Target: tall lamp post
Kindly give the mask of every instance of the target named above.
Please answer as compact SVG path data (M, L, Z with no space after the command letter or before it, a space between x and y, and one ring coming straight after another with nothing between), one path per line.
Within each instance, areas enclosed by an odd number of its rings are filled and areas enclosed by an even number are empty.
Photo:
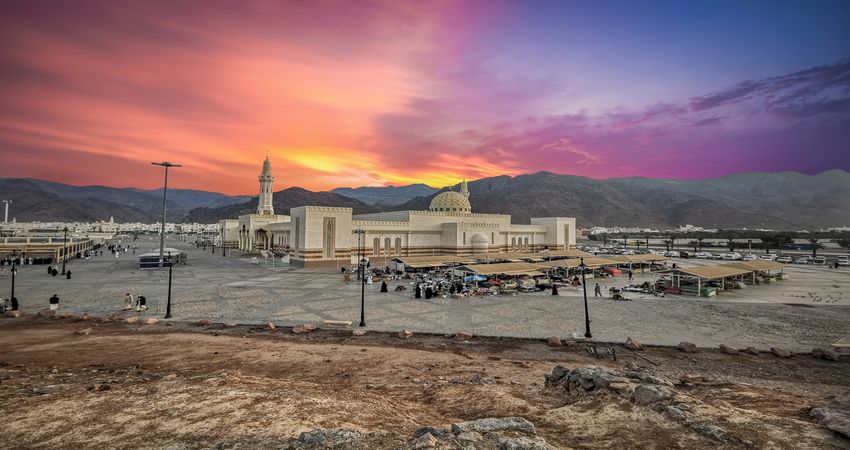
M9 204L13 203L12 200L2 200L2 201L5 205L4 223L6 223L8 222L8 218Z
M17 256L15 250L12 251L11 270L12 274L11 285L10 301L14 302L15 294L15 284L17 268L16 267L16 260Z
M182 165L164 161L159 163L155 162L151 162L152 165L164 166L165 170L163 193L162 220L161 226L160 241L159 264L160 271L163 267L164 261L163 262L164 252L164 238L166 215L167 184L168 178L168 169L171 167L182 167Z
M365 317L365 286L366 282L365 275L366 262L365 255L365 232L362 228L358 228L356 232L358 236L358 256L359 274L361 285L361 316L359 326L364 327L366 326Z
M66 271L67 249L67 235L68 229L66 225L63 230L64 231L63 246L63 258L62 275L66 275Z
M590 327L590 322L588 309L585 271L587 267L584 263L581 257L580 264L578 267L581 271L582 277L582 283L584 298L584 302L586 321L586 327L585 338L592 338Z
M171 297L172 287L172 278L173 262L170 251L168 252L169 270L168 283L167 298L166 313L164 317L167 319L172 317L171 312L171 301L172 295ZM162 263L162 259L159 261Z

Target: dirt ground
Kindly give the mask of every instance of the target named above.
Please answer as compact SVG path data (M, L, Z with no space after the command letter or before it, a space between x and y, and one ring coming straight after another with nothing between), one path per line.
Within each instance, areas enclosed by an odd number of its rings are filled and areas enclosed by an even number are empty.
M815 449L850 448L849 440L813 422L807 411L850 389L850 360L827 361L800 354L786 360L768 354L731 356L707 349L690 355L673 348L650 347L639 353L645 360L617 344L617 360L589 356L584 344L552 347L541 341L491 338L457 342L448 337L417 335L405 340L395 335L374 333L355 338L349 330L321 330L295 336L289 329L265 330L261 327L183 324L129 325L123 322L97 323L68 320L0 318L0 447L7 449L58 448L127 449L278 448L302 432L317 428L349 428L364 431L387 431L409 435L422 426L446 427L453 423L485 417L522 416L536 425L539 435L555 448L762 448ZM680 424L651 409L616 400L602 393L571 393L544 387L544 376L556 366L639 367L647 373L677 381L682 374L700 374L706 381L675 387L691 399L691 414L703 423L719 426L734 440L719 441ZM73 333L91 327L88 336Z

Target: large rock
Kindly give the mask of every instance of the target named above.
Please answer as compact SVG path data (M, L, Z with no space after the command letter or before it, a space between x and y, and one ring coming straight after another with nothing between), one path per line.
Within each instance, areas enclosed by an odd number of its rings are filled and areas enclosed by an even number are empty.
M674 395L674 391L667 387L659 385L639 385L634 391L632 398L635 404L643 406L667 400L672 399Z
M545 374L545 386L549 387L553 387L561 385L569 381L570 370L562 366L558 365L553 369L551 374Z
M9 310L4 313L6 317L17 318L23 317L27 315L28 314L23 311L17 310Z
M158 323L159 321L159 319L155 318L148 318L146 319L145 319L144 323L148 325L153 325Z
M512 431L521 432L529 434L536 434L536 430L533 424L524 418L518 417L504 417L502 418L485 418L467 422L452 424L452 433L457 434L469 431L474 431L480 433L484 433L506 431Z
M620 382L625 380L610 370L605 368L597 367L580 367L573 370L570 374L569 379L570 383L578 385L586 391L591 391L597 389L607 388L613 382Z
M364 336L367 334L367 330L363 329L356 329L352 331L352 335L355 336Z
M700 375L696 374L684 374L679 377L679 381L683 384L692 384L701 383L705 381L704 377Z
M819 423L836 432L850 438L850 392L837 397L828 404L822 407L812 409L811 414Z
M781 348L775 347L773 347L769 350L776 356L782 358L789 358L793 356L793 353L787 350Z
M563 345L563 343L560 338L556 336L552 336L552 337L547 338L547 345L548 345L552 347L558 347Z
M553 448L541 438L537 436L522 436L518 437L496 437L496 447L500 450L550 450Z
M643 350L641 345L638 341L633 339L630 337L628 337L624 345L626 348L635 351Z
M264 327L268 330L275 330L276 328L276 326L271 322L267 322Z
M754 355L759 355L759 350L752 346L748 346L748 347L744 349L744 352Z
M399 333L399 337L403 339L407 339L413 336L413 332L409 330L405 329Z
M692 343L683 341L678 344L677 348L681 351L685 352L686 353L695 353L699 351L696 345Z
M482 435L475 431L466 431L457 435L456 438L459 441L474 442L478 442L482 440Z
M726 344L720 344L719 346L719 350L723 353L733 355L737 355L739 352L737 348L725 345Z
M42 309L35 315L37 316L35 317L44 319L49 318L54 318L56 314L56 310Z
M140 318L136 316L132 316L125 319L126 323L131 324L135 324L139 323L140 319Z
M363 436L360 432L348 429L316 429L299 434L298 443L307 448L343 448L347 445L355 442Z
M436 447L439 441L436 437L429 433L425 433L414 441L411 447L414 450L418 450L431 449Z
M201 320L199 320L197 324L199 326L209 326L213 323L209 320L205 319Z
M822 359L833 361L839 361L839 354L831 349L817 348L812 350L812 355L817 358Z
M454 338L459 341L467 341L473 338L473 334L469 332L459 331L461 332L456 332Z

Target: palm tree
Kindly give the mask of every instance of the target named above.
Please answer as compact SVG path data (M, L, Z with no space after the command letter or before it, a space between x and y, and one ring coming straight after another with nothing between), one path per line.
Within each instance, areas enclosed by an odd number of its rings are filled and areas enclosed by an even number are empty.
M702 241L705 239L702 237L698 237L697 240L699 248L698 252L702 250Z
M814 258L818 249L822 249L824 248L823 244L819 243L819 239L813 238L811 238L807 240L812 246L812 257Z
M665 239L664 242L667 251L671 251L672 246L674 241L671 239Z
M735 242L733 238L728 238L727 240L727 244L729 249L729 253L734 252L735 244Z

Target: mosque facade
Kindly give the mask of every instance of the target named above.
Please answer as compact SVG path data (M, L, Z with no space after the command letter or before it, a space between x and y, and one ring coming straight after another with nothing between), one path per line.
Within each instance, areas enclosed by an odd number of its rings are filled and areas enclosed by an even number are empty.
M257 213L219 221L221 240L226 245L247 252L271 251L278 255L289 255L291 263L302 266L329 266L348 263L361 254L371 259L378 258L378 262L397 256L420 256L443 255L473 256L509 252L537 252L545 249L562 250L575 248L576 226L575 218L559 217L532 218L530 224L512 224L510 215L473 213L466 181L462 183L459 191L445 191L434 197L427 211L396 211L356 215L351 208L307 205L291 208L288 215L275 214L272 202L274 176L267 156L260 177L260 190Z

